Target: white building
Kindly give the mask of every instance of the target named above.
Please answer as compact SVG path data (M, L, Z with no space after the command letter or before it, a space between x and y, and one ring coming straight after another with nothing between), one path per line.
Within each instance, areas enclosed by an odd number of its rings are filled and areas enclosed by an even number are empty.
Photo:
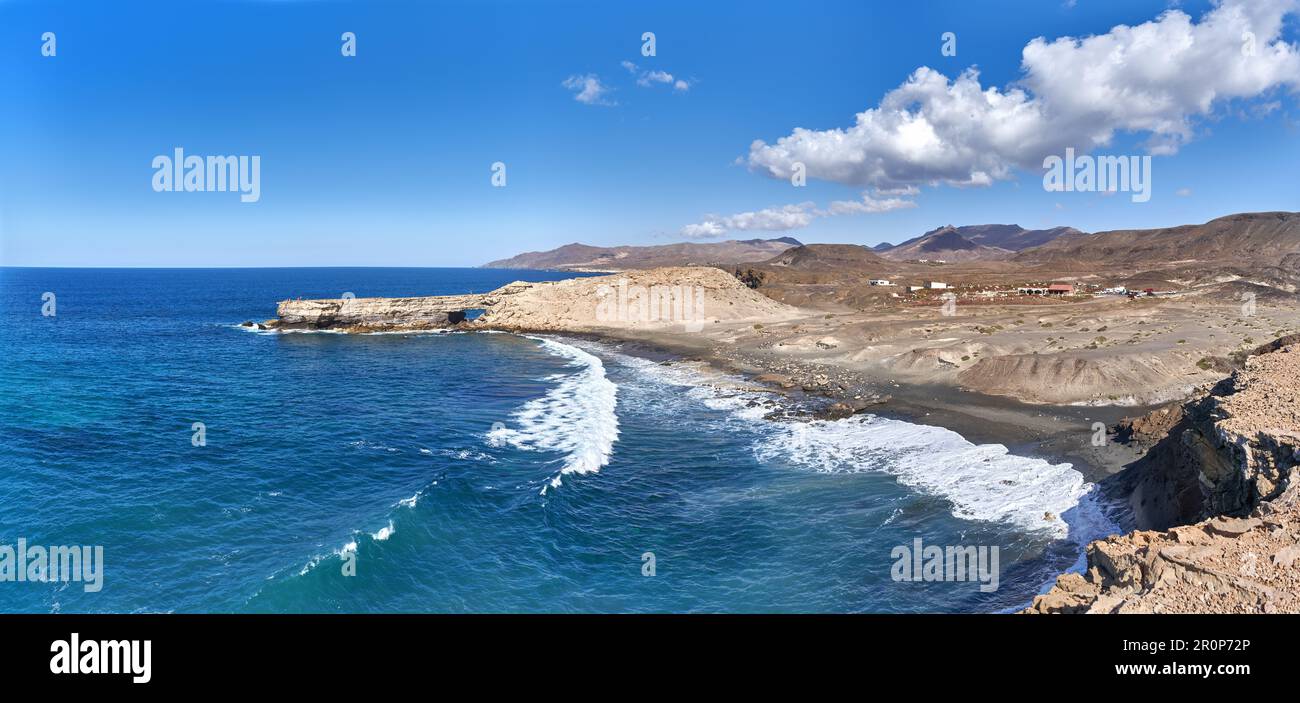
M910 293L921 291L925 288L919 285L908 285L906 290Z
M948 284L944 282L932 281L926 283L926 287L933 290L942 289L948 288Z
M872 286L888 286L892 285L889 280L885 279L871 279L868 283Z

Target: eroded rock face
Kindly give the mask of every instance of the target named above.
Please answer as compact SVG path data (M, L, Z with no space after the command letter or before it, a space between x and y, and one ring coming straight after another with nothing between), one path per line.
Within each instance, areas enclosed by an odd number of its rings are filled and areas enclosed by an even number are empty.
M476 329L527 331L582 332L609 329L678 329L695 332L717 322L770 321L794 317L799 311L754 292L722 269L701 266L641 270L608 276L578 278L540 283L515 282L481 295L281 301L277 309L281 329L315 329L353 332L419 330L470 324ZM478 308L486 311L479 319L467 323L464 312Z
M280 302L277 309L281 329L308 329L358 331L408 330L432 329L451 326L464 319L464 311L484 307L484 295L439 296L404 298L370 298L303 300L288 300Z
M1225 514L1242 515L1280 494L1284 483L1300 459L1300 345L1292 345L1248 359L1244 367L1185 406L1185 420L1172 430L1147 470L1151 481L1172 480L1179 483L1196 482L1201 498L1199 513L1175 515L1176 522L1187 522L1213 515Z
M1295 567L1300 555L1300 483L1272 500L1261 503L1248 518L1217 517L1164 531L1139 531L1094 542L1087 547L1088 569L1085 574L1063 574L1048 593L1038 596L1026 613L1300 613L1300 570Z
M1141 527L1157 527L1090 543L1087 551L1088 567L1086 574L1066 574L1025 612L1039 613L1116 612L1300 612L1300 521L1300 423L1296 403L1300 389L1300 344L1249 359L1243 369L1174 410L1165 409L1159 418L1133 424L1133 431L1144 432L1154 427L1169 426L1169 431L1132 470L1133 491L1131 502Z

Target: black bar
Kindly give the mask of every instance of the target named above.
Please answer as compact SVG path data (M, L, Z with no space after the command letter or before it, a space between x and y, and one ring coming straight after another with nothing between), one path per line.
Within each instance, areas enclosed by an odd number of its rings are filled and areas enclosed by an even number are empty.
M331 689L350 680L486 681L493 686L541 684L556 672L621 673L636 678L699 676L729 679L740 675L737 665L752 674L781 678L814 673L834 679L868 676L933 683L971 681L996 686L1031 680L1054 686L1139 685L1285 681L1293 670L1294 635L1300 618L1292 616L1088 616L942 615L780 616L317 615L0 615L0 658L8 680L34 683L42 692L85 686L209 691L242 688L270 679L298 687ZM51 642L69 639L73 633L86 640L150 640L150 682L134 684L131 675L51 673ZM1160 671L1166 665L1248 665L1248 671L1214 671L1209 675ZM1117 665L1157 665L1156 673L1120 674ZM1163 650L1150 651L1151 644L1164 642ZM1176 640L1186 649L1170 649Z

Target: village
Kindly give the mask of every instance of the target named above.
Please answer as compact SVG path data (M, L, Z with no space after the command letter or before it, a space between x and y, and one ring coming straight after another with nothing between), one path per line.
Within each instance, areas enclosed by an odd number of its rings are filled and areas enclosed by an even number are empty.
M937 295L946 298L957 297L975 302L996 300L1000 303L1010 304L1023 303L1032 304L1045 298L1082 300L1096 297L1115 296L1125 296L1130 298L1173 295L1177 291L1148 288L1140 290L1131 290L1123 286L1107 287L1094 283L1033 282L1013 287L1001 285L974 283L955 284L936 280L928 280L915 284L906 284L887 279L878 278L868 280L870 286L878 288L898 288L900 291L891 291L888 297L914 302L928 302Z

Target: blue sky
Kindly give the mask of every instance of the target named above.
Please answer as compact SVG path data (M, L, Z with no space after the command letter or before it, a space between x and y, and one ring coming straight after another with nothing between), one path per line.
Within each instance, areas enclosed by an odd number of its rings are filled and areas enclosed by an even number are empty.
M1089 231L1200 222L1232 212L1300 209L1300 121L1292 52L1300 34L1293 0L1246 1L1253 12L1283 17L1275 32L1260 24L1266 64L1211 71L1204 55L1108 67L1106 88L1152 90L1149 109L1099 107L1086 85L1065 85L1105 48L1047 51L1028 68L1022 53L1033 39L1109 35L1117 25L1157 21L1168 2L727 2L263 2L77 3L0 0L0 264L19 266L105 266L468 265L576 241L602 245L681 242L690 224L724 221L731 225L713 239L793 236L805 241L857 243L897 242L943 224L1017 223L1030 228L1068 224ZM869 135L833 154L824 149L923 66L952 81L975 66L980 89L1027 87L1029 106L1047 116L1006 133L1000 107L975 120L988 134L972 138L960 124L939 135L941 163ZM1088 193L1046 193L1031 145L1080 141L1097 153L1144 154L1155 148L1151 201ZM152 159L177 147L195 155L260 155L261 201L242 204L235 193L154 192ZM787 231L738 215L797 205L812 213L865 195L876 200L900 197L909 205L883 212L810 217ZM799 128L812 131L791 153L812 155L804 189L773 175L789 156L750 147L757 140L770 147ZM605 88L598 101L583 103L565 81L591 75ZM955 185L951 172L1004 167L984 185ZM863 149L886 163L887 180L853 167ZM1209 1L1172 5L1195 25L1216 8ZM341 33L357 34L357 56L340 56ZM673 82L637 85L647 70L671 73ZM492 163L506 163L507 187L492 188ZM43 32L56 33L57 56L41 56ZM955 32L957 56L941 55L943 32ZM656 56L641 56L643 32L655 32ZM934 110L965 107L940 94ZM1202 110L1196 90L1210 90L1213 98ZM1156 27L1176 33L1182 25L1171 20Z

